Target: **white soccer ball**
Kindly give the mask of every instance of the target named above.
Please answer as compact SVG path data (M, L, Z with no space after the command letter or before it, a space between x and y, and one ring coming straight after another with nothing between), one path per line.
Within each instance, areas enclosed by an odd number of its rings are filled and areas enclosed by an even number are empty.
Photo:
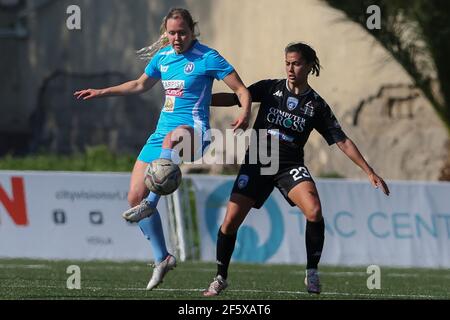
M145 173L145 177L144 181L148 189L152 192L159 195L168 195L174 192L179 186L181 182L182 178L182 173L178 165L169 160L165 159L156 159L149 164L147 168Z

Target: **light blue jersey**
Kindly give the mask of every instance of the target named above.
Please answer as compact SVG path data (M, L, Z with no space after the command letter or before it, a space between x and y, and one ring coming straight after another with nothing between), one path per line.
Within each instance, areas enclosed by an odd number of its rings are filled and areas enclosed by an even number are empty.
M188 125L197 130L204 132L210 128L209 121L209 110L211 99L211 92L214 79L221 80L235 70L218 52L194 40L192 47L187 51L181 54L177 54L171 46L161 49L153 58L145 69L145 73L152 78L161 79L165 92L165 101L155 133L158 133L164 136L171 131L181 125Z
M201 44L195 40L191 48L186 53L176 54L171 46L162 49L155 55L146 68L145 73L152 78L161 79L165 92L165 102L158 123L156 131L152 134L142 149L138 160L148 163L160 157L167 158L168 153L171 160L173 150L165 149L161 150L165 136L171 131L182 125L187 125L193 127L196 133L201 134L202 144L198 150L194 150L194 159L201 157L209 141L203 134L210 128L209 119L209 111L212 87L214 79L221 80L234 71L233 67L216 51ZM159 213L157 212L149 218L144 219L139 222L139 226L144 234L151 242L155 260L157 264L167 258L169 254L165 245L165 240ZM151 206L156 207L160 197L151 191L147 199Z

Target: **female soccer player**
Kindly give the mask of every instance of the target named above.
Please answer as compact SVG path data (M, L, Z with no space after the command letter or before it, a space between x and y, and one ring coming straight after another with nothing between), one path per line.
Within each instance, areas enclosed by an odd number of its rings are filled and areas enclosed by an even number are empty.
M214 79L223 80L237 96L244 109L233 125L234 130L247 128L251 110L251 98L249 92L232 66L216 51L202 44L196 39L195 30L196 23L187 9L173 8L163 20L163 34L158 42L164 47L156 52L140 78L117 86L99 90L89 89L75 92L75 96L85 100L100 97L139 94L150 89L161 79L166 94L164 106L156 130L149 138L139 155L132 172L128 199L131 209L122 214L127 221L139 223L140 228L151 244L156 264L152 277L147 286L148 291L159 285L167 272L176 266L176 258L167 251L160 217L156 207L160 197L152 192L144 199L148 191L144 183L144 175L146 168L151 161L160 158L172 160L176 159L174 148L176 144L185 139L199 139L203 142L197 155L201 155L208 142L205 134L209 128L209 109L212 87ZM154 45L140 50L144 53L153 51Z
M319 76L321 66L315 51L309 46L303 43L288 44L285 50L285 58L287 79L279 80L263 80L248 87L254 102L262 102L253 129L266 129L267 136L260 136L257 131L258 140L267 139L267 145L271 146L268 136L273 135L279 139L279 171L273 175L261 175L261 163L248 164L249 155L247 151L246 160L241 167L228 203L226 215L218 233L217 246L217 275L203 294L207 296L216 296L227 287L228 268L235 245L238 229L252 207L260 208L276 186L290 204L299 208L307 219L305 238L306 242L307 262L305 283L309 293L320 293L320 283L317 269L323 247L325 229L320 200L314 181L304 163L303 149L312 130L316 129L330 145L336 143L345 154L368 175L368 179L375 188L380 187L385 194L389 196L389 190L382 178L378 176L365 160L353 142L346 136L327 103L308 84L308 74ZM240 103L235 95L230 93L213 94L212 105L219 106L230 106Z

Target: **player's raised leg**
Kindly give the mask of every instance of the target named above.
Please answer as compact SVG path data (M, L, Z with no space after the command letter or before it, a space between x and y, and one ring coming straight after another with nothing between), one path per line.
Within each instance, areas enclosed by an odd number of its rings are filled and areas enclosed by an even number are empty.
M153 155L147 160L150 162L158 158L162 159L166 159L178 164L182 161L178 154L178 150L173 149L178 143L189 141L189 147L191 143L190 141L194 141L194 129L189 126L181 126L167 134L162 142L162 148L158 150L158 155ZM123 218L129 222L137 223L143 219L149 217L157 211L155 210L161 196L153 192L150 192L146 199L132 207L132 208L123 213ZM141 183L145 188L144 179L145 168L141 175L135 178L141 180ZM140 156L142 158L145 151L145 146Z
M128 196L128 201L131 208L124 212L122 215L124 219L130 222L138 222L154 213L156 206L147 206L143 202L147 201L144 198L149 194L149 190L145 185L143 179L148 163L137 159L131 175L130 186Z
M175 258L167 250L160 216L155 204L150 204L149 208L153 211L148 217L144 218L139 221L139 226L146 238L150 241L155 263L155 268L147 289L151 289L161 283L163 278L167 272L175 267L176 263ZM131 175L130 188L128 198L130 206L140 206L147 199L141 200L148 195L148 190L144 183L144 174L149 162L157 158L160 153L162 140L158 143L158 138L154 136L142 150L135 165ZM125 215L129 211L129 210L123 214Z
M138 160L137 160L132 171L131 176L129 189L128 196L128 202L131 208L137 205L147 196L149 192L147 188L143 182L142 178L148 165L148 163Z
M147 286L147 290L151 290L155 288L162 282L165 275L176 266L176 260L174 256L168 253L165 242L161 220L157 208L160 196L152 192L150 192L147 198L146 198L122 215L128 222L138 222L142 231L150 241L155 259L155 268L151 278ZM187 126L180 126L165 136L163 140L159 134L154 134L147 145L143 149L139 157L147 164L152 161L158 158L165 159L179 163L179 158L174 148L180 141L189 142L194 133L194 128ZM133 185L146 188L144 181L145 166L143 171L140 165L139 173L136 173L136 180ZM135 198L143 194L141 191Z

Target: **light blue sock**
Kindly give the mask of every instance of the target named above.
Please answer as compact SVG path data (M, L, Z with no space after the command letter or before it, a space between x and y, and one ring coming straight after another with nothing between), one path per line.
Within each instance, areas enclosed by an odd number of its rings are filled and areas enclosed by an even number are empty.
M169 253L168 252L166 246L160 215L158 211L151 216L140 221L139 226L141 230L150 242L155 261L155 263L159 263L165 259ZM176 153L173 149L161 149L160 159L167 159L173 161L175 164L177 160L178 161ZM156 208L161 196L151 192L150 193L147 198L147 200L152 207Z
M155 263L159 263L163 261L169 254L167 250L160 215L158 211L148 218L141 220L138 224L141 230L150 242L155 261Z
M178 153L175 149L164 149L164 147L161 151L160 158L163 159L171 160L174 163L179 165L181 163L181 159Z
M173 149L163 149L165 148L161 149L160 157L161 159L165 159L173 161L174 155L175 153Z
M150 192L147 198L147 200L150 204L151 207L156 208L158 203L161 196L156 194L152 192Z

